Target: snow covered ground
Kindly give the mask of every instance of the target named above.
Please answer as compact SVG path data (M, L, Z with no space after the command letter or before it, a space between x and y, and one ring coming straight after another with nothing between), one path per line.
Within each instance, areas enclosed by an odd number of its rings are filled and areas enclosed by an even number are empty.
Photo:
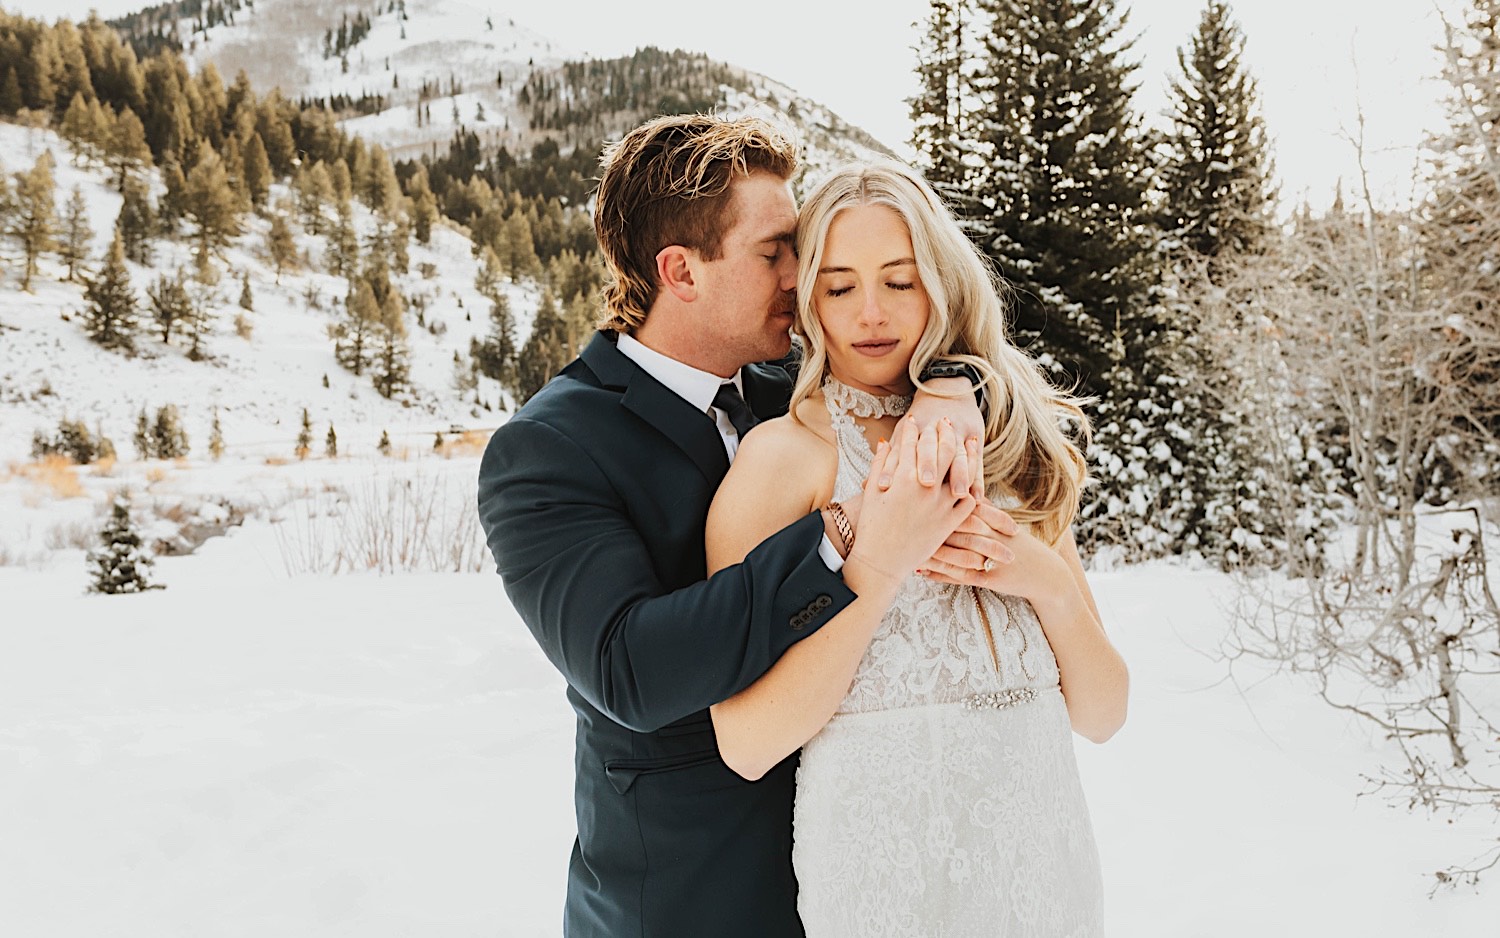
M166 589L132 596L89 595L83 550L63 544L0 571L0 934L23 936L556 936L573 825L570 799L573 722L558 678L518 620L493 573L299 574L288 558L321 539L303 511L329 490L355 490L360 477L409 471L468 494L478 462L473 454L404 462L353 459L270 466L256 460L116 465L111 478L79 477L84 496L63 500L21 474L0 483L0 503L63 517L122 480L138 484L143 505L257 485L283 494L189 556L160 558L153 575ZM1500 928L1500 881L1428 898L1433 871L1478 855L1500 832L1474 818L1432 819L1355 796L1389 749L1364 726L1329 709L1294 678L1237 668L1232 681L1216 655L1234 585L1220 574L1155 563L1091 576L1111 631L1134 671L1132 713L1124 730L1106 746L1077 743L1103 859L1112 938L1315 936L1494 938ZM94 523L96 508L78 508L75 524Z

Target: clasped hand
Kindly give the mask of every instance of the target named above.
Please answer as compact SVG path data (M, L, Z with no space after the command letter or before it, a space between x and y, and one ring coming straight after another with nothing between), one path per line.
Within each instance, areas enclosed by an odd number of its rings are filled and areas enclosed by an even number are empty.
M879 448L863 496L845 503L852 517L861 517L876 499L887 503L892 499L916 500L909 508L957 519L917 569L935 581L983 588L1023 597L1051 582L1062 557L1018 525L1008 513L989 502L984 493L982 450L977 435L962 440L951 422L944 418L922 432L907 418L897 425L892 443ZM921 548L923 529L942 522L931 516L913 530L912 549Z

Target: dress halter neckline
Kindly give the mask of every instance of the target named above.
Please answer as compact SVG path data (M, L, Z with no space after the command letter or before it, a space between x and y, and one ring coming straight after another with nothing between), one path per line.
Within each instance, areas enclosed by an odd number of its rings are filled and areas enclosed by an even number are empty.
M829 374L824 377L823 392L826 402L840 412L859 417L873 418L887 416L901 416L907 413L912 401L912 395L876 395L848 386Z

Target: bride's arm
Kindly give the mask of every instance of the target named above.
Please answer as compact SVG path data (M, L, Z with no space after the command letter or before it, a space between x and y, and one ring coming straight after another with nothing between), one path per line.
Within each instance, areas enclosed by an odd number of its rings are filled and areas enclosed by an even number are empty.
M885 462L899 463L889 492L866 491L861 528L842 574L857 599L815 633L791 647L768 672L744 691L710 708L720 752L727 765L746 779L757 779L805 743L829 720L847 692L869 642L906 574L934 551L974 502L966 496L955 501L945 486L921 487L915 475L917 433L897 431L899 454L883 443L872 474ZM806 429L788 421L773 421L748 435L713 503L707 524L707 553L710 573L740 561L764 538L815 507L836 462L826 443ZM819 465L825 468L824 485L816 478Z
M1057 660L1062 691L1073 730L1098 744L1107 740L1123 725L1127 711L1129 678L1124 660L1107 637L1071 532L1067 530L1053 548L1023 529L1010 536L997 530L1005 514L992 506L980 505L979 513L995 530L995 538L1010 551L1012 559L988 571L965 569L936 558L926 565L934 579L1024 597L1031 602Z

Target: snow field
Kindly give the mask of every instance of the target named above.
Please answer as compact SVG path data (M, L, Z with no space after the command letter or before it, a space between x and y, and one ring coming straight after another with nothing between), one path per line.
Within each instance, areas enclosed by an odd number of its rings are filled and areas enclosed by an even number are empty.
M13 810L0 843L0 907L13 934L35 935L556 935L572 832L572 719L560 680L518 620L492 572L289 576L275 525L257 516L186 556L159 559L153 575L168 588L133 596L88 596L82 550L59 549L35 569L0 568L0 802ZM1104 616L1133 673L1132 713L1126 727L1106 746L1076 741L1104 865L1111 937L1440 936L1487 938L1495 933L1500 892L1461 890L1427 898L1432 871L1477 855L1496 835L1477 818L1429 819L1355 794L1391 751L1363 725L1328 708L1298 678L1216 661L1234 584L1219 574L1156 563L1091 575ZM442 461L456 485L478 469L473 456ZM348 467L312 463L296 467L313 486L320 471Z

